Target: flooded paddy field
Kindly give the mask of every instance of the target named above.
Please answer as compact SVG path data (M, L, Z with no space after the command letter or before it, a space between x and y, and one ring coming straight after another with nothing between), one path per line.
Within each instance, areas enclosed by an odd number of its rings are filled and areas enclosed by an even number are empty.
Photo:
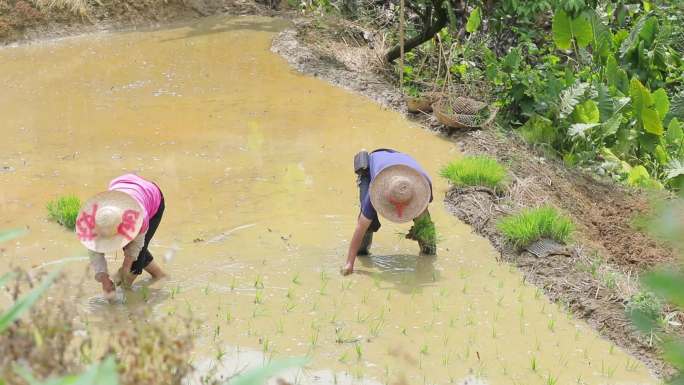
M47 270L63 263L74 283L81 280L87 263L86 253L73 234L46 220L45 203L59 195L73 193L84 199L106 188L110 179L130 171L156 181L164 193L167 210L150 249L171 278L143 291L141 284L114 305L103 300L98 283L88 279L80 305L104 332L111 312L126 314L136 308L151 307L155 314L190 314L201 323L193 362L235 368L276 357L309 356L311 360L302 376L324 383L442 384L472 378L490 384L658 384L641 363L603 340L583 322L573 319L526 282L515 269L498 261L491 245L445 211L441 201L449 186L437 176L440 166L459 155L454 145L361 97L292 71L283 60L269 51L272 37L287 25L278 19L216 17L163 30L98 34L0 49L0 134L0 229L28 227L28 235L2 247L0 274L14 265ZM371 258L360 257L352 277L339 276L358 211L358 193L351 160L358 149L391 148L412 154L433 177L435 201L430 208L440 236L436 258L419 257L417 244L402 238L409 226L385 222L374 240ZM110 258L110 270L120 265L122 254Z

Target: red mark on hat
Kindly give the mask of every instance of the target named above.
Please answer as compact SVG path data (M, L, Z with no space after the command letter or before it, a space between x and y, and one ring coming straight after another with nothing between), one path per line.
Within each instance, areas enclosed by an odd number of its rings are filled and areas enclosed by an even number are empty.
M391 204L395 206L396 211L399 218L402 218L404 208L408 205L404 202L400 202L396 201L390 196L388 196L388 200Z
M97 203L94 203L92 207L92 214L85 211L82 212L76 223L77 235L81 241L89 241L94 239L98 235L94 232L95 224L95 217L98 207Z
M117 232L129 240L133 240L133 237L129 234L135 231L135 225L138 218L140 214L138 211L128 209L124 212L122 216L122 221L117 228Z

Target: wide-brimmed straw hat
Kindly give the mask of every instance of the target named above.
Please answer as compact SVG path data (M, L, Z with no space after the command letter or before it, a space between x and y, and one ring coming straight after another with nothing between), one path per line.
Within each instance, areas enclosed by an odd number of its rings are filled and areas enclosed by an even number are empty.
M429 203L431 195L430 185L426 177L415 169L405 165L393 165L385 168L375 177L370 186L370 194L371 202L378 213L392 222L403 223L412 220L424 212Z
M95 195L83 204L77 218L75 229L77 235L82 244L90 250L101 253L108 253L121 249L137 236L143 224L144 211L138 202L128 194L120 191L107 191Z

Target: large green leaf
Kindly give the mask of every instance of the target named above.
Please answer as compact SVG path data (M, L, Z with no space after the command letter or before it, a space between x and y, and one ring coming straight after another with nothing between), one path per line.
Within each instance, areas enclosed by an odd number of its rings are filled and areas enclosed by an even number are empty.
M651 46L655 40L657 34L658 28L658 17L648 16L642 27L639 31L639 38L644 42L647 47L651 47Z
M592 26L594 51L602 58L610 57L613 50L613 36L608 26L603 23L596 12L592 11L590 15L590 19Z
M263 367L251 370L233 379L226 383L228 385L261 385L265 384L267 380L279 372L286 369L294 367L299 367L305 365L309 360L305 358L292 358L272 362Z
M17 319L32 306L49 287L50 287L61 270L55 270L48 275L39 286L34 289L20 298L6 311L2 314L0 314L0 334L5 330Z
M572 39L572 30L571 19L569 15L562 9L558 9L555 13L552 22L552 29L553 39L558 48L565 50L569 49L571 47Z
M23 229L14 229L12 230L7 230L0 232L0 243L8 241L21 236L27 233L27 230Z
M600 83L596 86L597 92L598 109L600 113L600 121L605 122L613 116L614 111L614 107L613 98L605 84Z
M660 136L663 135L664 131L661 118L657 111L650 107L642 110L641 117L644 129L648 133Z
M660 165L667 165L669 161L669 158L667 153L663 147L663 146L659 144L655 147L654 154L655 157L658 161Z
M669 111L670 105L669 99L665 90L660 88L655 91L652 94L653 99L656 111L658 112L660 117L664 118Z
M605 69L605 74L608 86L618 88L618 70L619 68L616 59L612 55L607 58Z
M571 20L572 33L579 47L583 48L589 45L593 40L594 35L591 21L589 16L586 12L581 14L576 18Z
M635 111L637 119L641 121L641 115L643 111L653 105L653 99L649 90L635 77L631 79L630 86L630 96L632 100L632 105Z
M573 116L576 123L580 123L589 124L599 123L600 119L600 113L597 104L593 100L589 99L582 103L578 104L575 108Z
M468 33L472 33L478 30L481 24L481 19L480 8L476 7L470 14L467 21L466 26L466 30Z
M668 301L680 307L684 307L684 275L680 272L669 270L664 270L656 272L650 273L643 277L643 282L650 290L666 299Z
M678 119L674 117L670 122L668 128L666 135L665 134L665 139L670 146L681 146L682 142L684 138L684 132Z

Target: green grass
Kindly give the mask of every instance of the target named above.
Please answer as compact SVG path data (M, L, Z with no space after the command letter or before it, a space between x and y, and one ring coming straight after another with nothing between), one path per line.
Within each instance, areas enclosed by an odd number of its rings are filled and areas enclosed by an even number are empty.
M80 200L78 197L71 195L59 197L58 199L48 202L47 206L48 216L49 219L58 223L69 229L74 230L76 221L81 204Z
M565 243L569 240L574 229L572 221L558 212L554 207L547 206L531 209L525 209L517 214L502 219L497 223L497 227L509 241L517 247L522 248L542 238L549 238L561 243Z
M450 181L453 185L461 187L474 186L482 186L494 189L499 190L503 187L506 174L505 168L494 159L486 156L468 156L463 158L455 160L443 167L440 171L440 175Z

